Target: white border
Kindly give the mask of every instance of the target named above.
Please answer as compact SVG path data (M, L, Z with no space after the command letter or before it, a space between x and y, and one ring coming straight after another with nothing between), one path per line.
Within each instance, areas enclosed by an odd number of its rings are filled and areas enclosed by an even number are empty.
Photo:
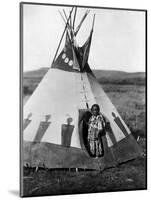
M0 33L0 75L1 73L0 82L1 99L0 104L0 120L1 124L0 129L1 138L0 147L0 170L1 174L0 181L0 195L1 199L18 199L17 193L19 186L19 2L21 1L15 0L8 0L6 1L1 1L0 10L0 24L1 28ZM129 8L142 9L148 9L148 20L150 23L151 15L151 5L150 0L109 0L88 0L52 0L46 1L38 0L35 2L44 3L49 3L74 4L94 6L109 7ZM80 195L57 196L45 197L37 197L37 199L47 198L56 199L78 199L76 198L85 199L91 199L93 198L98 199L102 198L103 200L110 199L115 200L120 199L124 200L129 199L135 199L140 200L148 198L150 193L150 190L147 191L140 191L122 192L90 194ZM149 111L151 111L151 105L149 104L150 94L150 88L148 87L148 111ZM150 85L151 84L149 74L151 74L151 69L149 69L149 62L148 65L148 86ZM151 186L151 182L148 177L148 189ZM151 32L148 22L148 36ZM151 143L150 137L148 139L148 148ZM148 45L150 45L150 36L148 39ZM148 130L151 130L150 126L148 122ZM148 154L150 154L150 149L148 149ZM150 170L149 170L148 174L150 177ZM151 168L149 164L148 170ZM151 163L149 158L148 163ZM151 113L149 112L148 117ZM29 0L28 2L33 2Z

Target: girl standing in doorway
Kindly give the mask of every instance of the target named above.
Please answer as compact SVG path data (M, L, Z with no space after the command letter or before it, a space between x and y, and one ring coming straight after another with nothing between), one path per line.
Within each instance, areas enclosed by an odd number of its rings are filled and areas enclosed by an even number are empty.
M100 112L100 108L98 104L93 104L91 108L92 115L89 120L88 125L88 140L90 153L93 154L91 155L97 158L103 154L103 149L102 144L101 137L103 134L105 127L105 122L103 118L103 116Z

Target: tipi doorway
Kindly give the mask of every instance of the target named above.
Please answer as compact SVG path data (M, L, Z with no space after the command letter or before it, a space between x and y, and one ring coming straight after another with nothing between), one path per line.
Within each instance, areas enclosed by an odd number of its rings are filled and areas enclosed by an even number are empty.
M83 149L90 155L88 140L87 141L88 135L88 123L89 119L91 116L91 112L89 110L85 109L79 109L79 132L81 145L82 149Z
M90 111L86 109L80 109L79 112L79 130L81 145L84 150L88 152L88 153L91 157L95 157L95 155L92 155L91 151L90 150L90 145L88 141L88 124L89 120L92 115ZM98 156L100 157L104 156L104 147L102 138L100 136L100 144L99 144L101 148L101 152L102 151L100 155ZM104 138L104 135L103 136Z

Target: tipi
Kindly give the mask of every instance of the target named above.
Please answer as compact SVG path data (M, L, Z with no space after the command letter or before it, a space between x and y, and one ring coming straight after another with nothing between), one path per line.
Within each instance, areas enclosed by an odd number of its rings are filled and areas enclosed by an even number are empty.
M103 90L93 74L88 64L88 59L93 30L95 16L94 15L91 32L88 38L82 47L77 46L76 37L78 32L82 24L88 13L88 11L85 13L79 25L75 30L74 26L77 9L73 7L68 18L66 16L66 25L55 56L52 66L42 80L24 107L23 138L23 157L24 165L28 165L33 167L40 166L51 168L73 168L98 169L115 165L135 158L139 155L141 151L137 143L133 137L129 129L122 119L114 106ZM102 157L96 158L91 157L86 147L84 136L85 132L82 118L93 104L99 104L101 112L109 122L109 125L103 138L104 153ZM57 53L64 34L66 34L65 46L58 57ZM73 15L72 20L71 19L72 13Z

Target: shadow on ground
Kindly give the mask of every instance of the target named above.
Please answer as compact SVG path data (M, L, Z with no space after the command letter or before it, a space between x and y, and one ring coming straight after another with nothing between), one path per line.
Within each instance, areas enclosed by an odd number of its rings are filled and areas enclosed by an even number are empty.
M19 196L19 190L9 190L11 191L7 191L14 196L20 197Z

